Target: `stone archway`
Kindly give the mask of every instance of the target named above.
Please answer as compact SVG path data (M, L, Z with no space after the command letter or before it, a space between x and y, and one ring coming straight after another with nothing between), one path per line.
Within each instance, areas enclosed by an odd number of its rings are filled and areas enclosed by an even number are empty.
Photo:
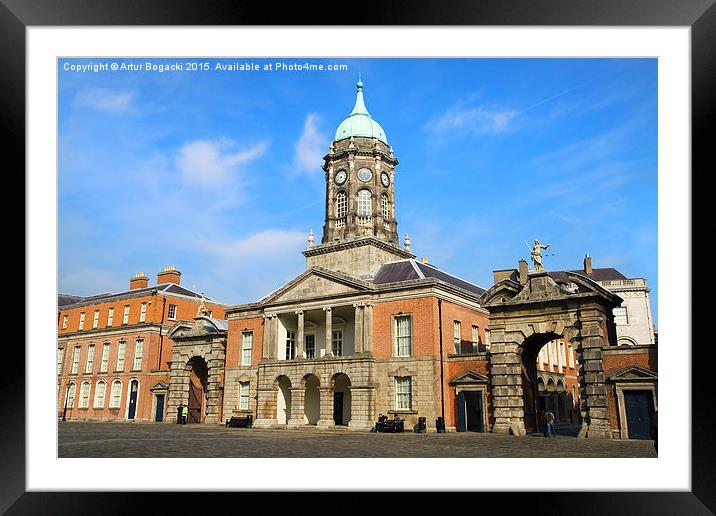
M316 426L320 417L320 382L317 376L312 374L310 374L305 376L303 380L304 386L304 419L306 424Z
M286 375L277 377L276 382L276 423L282 425L287 424L291 417L291 404L292 400L291 391L291 381Z
M338 373L332 377L333 407L333 418L335 425L343 426L347 426L351 420L352 416L351 411L352 402L351 391L351 382L349 377L344 373Z
M539 348L551 339L562 338L572 342L576 347L579 365L582 425L578 436L594 438L611 438L607 412L607 395L602 358L602 348L616 344L616 332L611 309L621 304L622 299L581 274L566 272L556 273L536 272L528 274L523 284L508 278L497 283L480 297L480 304L490 311L491 348L490 369L495 424L492 431L523 436L534 426L534 404L529 405L537 395L537 375L532 373Z
M208 390L208 367L206 362L202 357L194 356L187 362L186 367L189 379L187 403L189 412L188 419L188 423L201 423L205 421L206 415L206 405Z

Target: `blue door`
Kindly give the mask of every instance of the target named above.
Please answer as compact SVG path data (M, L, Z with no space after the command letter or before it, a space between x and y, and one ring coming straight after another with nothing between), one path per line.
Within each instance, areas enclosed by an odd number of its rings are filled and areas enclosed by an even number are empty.
M457 432L463 432L467 431L467 416L466 407L465 392L461 390L457 395Z
M624 398L628 428L628 439L651 439L650 432L654 410L653 403L652 391L624 390Z
M156 405L155 422L163 422L164 407L164 403L165 395L161 394L156 396Z
M130 385L130 394L129 403L128 416L127 416L130 420L135 418L137 401L138 387L138 380L133 380Z

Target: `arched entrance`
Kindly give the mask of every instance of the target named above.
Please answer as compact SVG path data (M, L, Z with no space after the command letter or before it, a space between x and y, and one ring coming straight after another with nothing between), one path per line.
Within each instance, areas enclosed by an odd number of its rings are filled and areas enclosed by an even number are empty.
M521 373L524 409L524 422L526 433L532 433L540 431L538 420L540 410L547 410L556 411L551 396L554 386L553 380L549 378L545 389L544 381L538 375L537 358L544 345L555 338L554 333L534 334L522 343L521 358Z
M204 421L206 409L206 397L208 382L208 368L205 360L201 357L195 356L188 361L187 366L189 370L189 388L187 405L189 412L188 417L188 423L200 423Z
M304 377L304 385L305 389L304 400L304 416L306 424L315 426L320 418L320 393L319 391L320 381L315 375L311 374Z
M571 342L577 351L581 400L582 425L578 437L611 438L612 432L608 421L607 392L603 365L602 348L616 345L616 331L612 314L613 308L621 304L622 299L581 274L569 272L552 273L541 271L527 274L520 282L508 277L497 283L482 295L478 302L490 312L491 347L490 370L495 421L492 431L522 436L536 428L536 402L539 398L536 371L536 358L540 348L550 340L561 338Z
M277 399L276 408L277 406L276 419L278 424L286 424L290 418L291 414L291 384L290 379L286 376L281 376L276 379L277 387Z
M351 419L351 396L350 387L351 383L349 377L343 373L338 373L332 378L333 384L333 418L335 425L347 426Z

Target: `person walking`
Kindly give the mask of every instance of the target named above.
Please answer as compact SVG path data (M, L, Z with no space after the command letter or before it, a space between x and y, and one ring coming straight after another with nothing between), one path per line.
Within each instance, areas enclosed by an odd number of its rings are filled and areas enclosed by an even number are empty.
M188 420L188 406L184 405L182 409L182 424L186 424Z
M177 416L176 423L181 425L182 421L183 405L184 404L180 403L177 408Z
M554 437L554 423L555 417L553 413L548 409L544 416L545 426L545 437Z

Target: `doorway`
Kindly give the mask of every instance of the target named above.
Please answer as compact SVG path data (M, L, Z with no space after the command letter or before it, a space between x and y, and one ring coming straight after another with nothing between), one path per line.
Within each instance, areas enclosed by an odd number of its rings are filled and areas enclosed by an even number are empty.
M128 412L127 419L131 420L135 419L137 402L138 390L138 380L132 380L130 384L130 391Z
M190 370L189 378L188 407L188 414L187 423L202 423L204 420L206 393L208 382L208 368L206 363L203 358L194 356L189 362Z
M651 428L654 409L653 399L651 391L643 390L624 390L624 401L627 421L628 435L628 439L651 439Z
M156 403L155 422L162 422L164 413L164 405L165 395L161 394L156 396Z
M483 395L483 391L460 391L457 395L457 431L462 432L468 431L473 432L484 432L484 418Z

